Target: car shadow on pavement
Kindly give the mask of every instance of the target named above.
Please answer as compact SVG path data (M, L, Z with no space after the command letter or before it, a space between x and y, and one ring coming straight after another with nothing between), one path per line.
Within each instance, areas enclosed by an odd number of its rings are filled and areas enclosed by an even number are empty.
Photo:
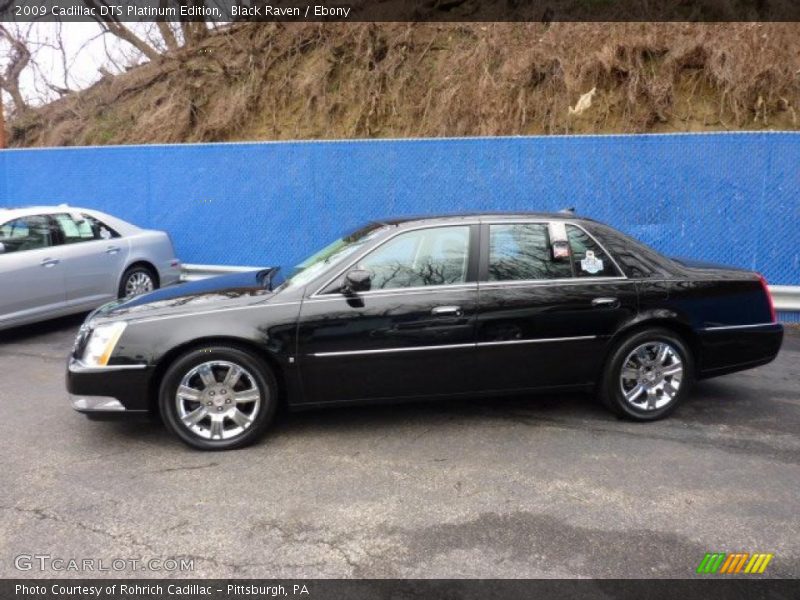
M293 438L301 438L332 434L357 437L363 433L424 430L441 425L478 426L500 422L522 422L531 426L590 422L605 423L618 421L617 417L608 412L590 394L570 393L561 395L551 394L527 394L479 397L464 399L442 399L422 400L397 403L368 404L345 407L318 408L298 411L280 411L275 421L256 446L268 446L273 442L285 442ZM102 444L113 443L113 438L124 438L131 441L167 446L181 444L172 438L156 416L149 420L97 422L95 429L103 439Z
M0 331L0 345L23 342L40 337L55 334L77 333L77 330L85 319L88 313L77 314L20 326Z
M551 428L586 431L604 435L617 435L671 439L684 434L687 426L701 436L707 428L727 427L733 436L740 426L751 430L754 426L766 433L785 433L796 426L800 415L797 409L783 406L780 410L793 409L792 414L798 413L798 420L789 415L788 423L775 412L775 407L759 406L756 398L731 383L714 381L698 383L672 417L652 423L636 423L618 418L588 393L532 394L461 399L441 399L390 404L379 404L282 412L255 448L281 448L295 443L321 439L332 435L353 441L376 436L418 437L439 427L487 431L499 427ZM97 444L101 446L141 446L164 449L182 447L156 418L149 421L96 423L90 436L98 436ZM754 406L759 412L764 411L763 417L754 425Z

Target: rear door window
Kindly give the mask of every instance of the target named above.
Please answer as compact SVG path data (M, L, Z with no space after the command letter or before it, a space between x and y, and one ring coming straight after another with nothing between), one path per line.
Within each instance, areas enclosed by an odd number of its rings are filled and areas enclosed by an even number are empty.
M555 279L572 277L572 268L568 260L557 261L552 258L548 228L547 224L541 223L519 223L489 225L489 281L518 281Z
M96 240L109 239L119 236L116 232L93 217L84 214L78 215L63 213L52 215L58 226L63 239L63 243L70 244Z

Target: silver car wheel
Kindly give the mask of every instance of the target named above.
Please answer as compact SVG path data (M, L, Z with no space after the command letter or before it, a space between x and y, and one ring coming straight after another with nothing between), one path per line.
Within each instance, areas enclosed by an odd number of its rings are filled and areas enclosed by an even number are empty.
M136 271L131 273L127 279L124 288L126 297L134 296L150 292L154 290L154 283L152 278L146 271Z
M620 388L626 402L636 409L648 411L661 409L668 404L677 396L683 378L684 370L680 355L676 348L665 342L658 341L643 343L630 352L623 363L620 375Z
M226 361L217 360L203 363L193 368L184 375L177 390L175 399L178 416L184 427L199 437L209 440L228 440L241 434L252 425L262 407L262 395L252 374L240 365Z

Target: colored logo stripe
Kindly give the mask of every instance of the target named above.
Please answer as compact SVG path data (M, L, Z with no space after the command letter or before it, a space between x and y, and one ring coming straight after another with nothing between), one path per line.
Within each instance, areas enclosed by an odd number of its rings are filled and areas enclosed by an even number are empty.
M763 573L774 555L772 554L755 554L745 568L744 573L750 573L754 574L759 573Z
M726 556L725 553L707 553L697 569L697 573L711 574L716 573Z
M748 553L733 553L728 555L728 557L721 568L720 573L738 573L744 565L749 555Z
M757 553L753 554L745 553L706 553L696 571L699 574L736 574L740 573L751 574L759 574L763 573L774 556L772 553Z

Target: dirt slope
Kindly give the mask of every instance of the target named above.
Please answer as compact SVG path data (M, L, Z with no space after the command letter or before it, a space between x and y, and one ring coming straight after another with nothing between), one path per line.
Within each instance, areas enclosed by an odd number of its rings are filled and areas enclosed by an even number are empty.
M91 88L16 118L10 123L11 143L18 146L113 144L282 139L688 131L758 129L797 129L800 105L800 24L762 23L717 24L585 23L479 23L459 24L241 25L209 38L201 47L179 52L116 77L107 77Z

